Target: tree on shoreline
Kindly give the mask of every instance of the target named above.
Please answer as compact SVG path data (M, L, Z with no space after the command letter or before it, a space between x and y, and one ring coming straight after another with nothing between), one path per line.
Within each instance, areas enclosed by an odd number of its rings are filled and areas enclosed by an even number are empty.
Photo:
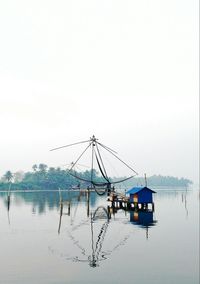
M12 188L17 190L18 189L24 190L25 189L44 189L57 190L58 188L65 189L75 187L80 183L81 187L85 188L90 184L83 180L88 180L91 176L91 171L88 170L80 172L76 172L77 176L82 177L82 182L73 176L66 170L59 168L49 167L45 164L41 164L32 166L32 171L23 173L19 179L14 179L14 182L12 184ZM186 187L192 184L192 181L188 179L169 176L155 175L148 177L147 181L149 187L153 186L164 187ZM11 181L14 176L11 171L7 171L0 181L0 189L7 189L7 183ZM127 187L134 186L139 186L143 183L144 186L144 179L140 177L135 177L128 181L123 183L122 185ZM92 173L95 177L95 180L102 181L101 175L96 171ZM126 177L118 177L118 179L122 179ZM117 180L117 178L113 178L113 182Z
M34 171L35 172L36 172L38 167L37 168L37 164L34 164L32 167L32 168Z
M6 182L10 182L12 180L13 176L12 172L11 171L7 171L4 176L4 178L8 181Z

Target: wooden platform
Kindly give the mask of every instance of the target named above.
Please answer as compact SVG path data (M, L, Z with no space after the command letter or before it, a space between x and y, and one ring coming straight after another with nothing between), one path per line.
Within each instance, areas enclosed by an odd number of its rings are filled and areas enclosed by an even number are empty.
M146 210L154 212L154 203L145 203L131 202L129 197L125 196L124 194L115 192L111 192L111 193L108 199L111 203L111 207L118 209L131 210Z

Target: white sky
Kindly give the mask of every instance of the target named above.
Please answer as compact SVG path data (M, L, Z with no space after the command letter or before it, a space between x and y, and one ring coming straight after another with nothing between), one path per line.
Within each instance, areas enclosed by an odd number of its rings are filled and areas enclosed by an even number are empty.
M0 109L1 154L0 175L4 174L6 170L31 170L32 164L42 162L52 166L58 166L76 159L76 149L48 152L53 147L88 139L93 133L105 144L117 150L120 156L133 166L139 173L171 175L189 178L198 182L198 111L198 37L199 5L197 0L122 0L72 0L59 0L55 1L49 0L1 0L0 5Z

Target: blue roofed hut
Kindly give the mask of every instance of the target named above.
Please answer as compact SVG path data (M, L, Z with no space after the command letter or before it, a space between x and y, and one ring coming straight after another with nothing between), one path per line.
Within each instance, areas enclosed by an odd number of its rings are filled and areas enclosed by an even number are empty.
M152 190L145 186L146 187L134 187L127 191L126 194L127 195L129 195L129 202L135 204L142 204L142 208L144 205L148 207L148 204L153 204L153 193L157 193L156 192Z

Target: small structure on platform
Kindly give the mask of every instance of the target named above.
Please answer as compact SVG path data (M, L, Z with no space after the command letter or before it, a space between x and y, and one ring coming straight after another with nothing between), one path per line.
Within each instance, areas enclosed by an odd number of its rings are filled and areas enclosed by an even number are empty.
M142 208L145 207L145 208L147 207L148 209L148 204L152 204L153 206L153 193L157 193L156 192L145 186L146 187L134 187L127 191L126 194L127 195L129 195L129 199L130 203L134 204L134 207L139 205L140 204Z

